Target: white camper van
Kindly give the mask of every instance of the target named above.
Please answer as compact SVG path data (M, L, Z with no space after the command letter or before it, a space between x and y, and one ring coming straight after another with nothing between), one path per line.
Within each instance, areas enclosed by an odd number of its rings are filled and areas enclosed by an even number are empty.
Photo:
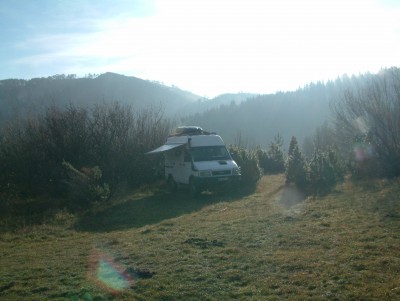
M199 127L179 127L174 134L170 135L164 145L147 153L150 154L164 153L165 157L165 176L170 190L175 192L178 184L185 184L189 185L191 194L194 196L198 194L207 187L230 183L234 183L240 179L240 169L236 163L231 157L221 137L214 133L209 133L204 131Z

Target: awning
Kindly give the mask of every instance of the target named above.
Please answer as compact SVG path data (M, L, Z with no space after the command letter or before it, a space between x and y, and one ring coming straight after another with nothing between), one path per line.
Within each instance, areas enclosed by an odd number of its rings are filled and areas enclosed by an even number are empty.
M159 147L149 152L145 153L146 155L151 154L155 154L165 152L178 147L183 145L187 143L177 143L175 144L166 144Z

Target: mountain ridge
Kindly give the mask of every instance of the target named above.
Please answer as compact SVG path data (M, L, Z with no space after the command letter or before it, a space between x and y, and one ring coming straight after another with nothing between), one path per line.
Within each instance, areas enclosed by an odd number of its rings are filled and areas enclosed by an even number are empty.
M327 82L310 83L294 91L278 92L271 94L236 93L226 93L211 99L199 96L174 86L167 86L161 83L109 72L95 77L77 78L73 75L57 75L46 78L37 78L29 80L8 79L0 81L0 128L4 121L30 116L34 113L40 113L49 105L65 106L69 104L90 106L107 102L119 102L132 105L134 109L151 108L161 108L164 112L164 116L171 119L178 125L192 125L201 126L206 130L219 132L227 144L236 144L240 137L245 138L245 143L247 147L266 146L272 142L276 134L280 134L284 140L286 146L292 136L296 136L300 143L314 135L317 128L330 121L332 117L331 104L339 99L348 91L356 91L361 85L367 85L375 79L383 76L385 72L400 73L400 68L396 67L382 69L378 74L368 73L350 77L346 75Z
M61 106L60 107L71 104L81 106L91 106L95 104L118 101L122 103L131 105L138 109L154 106L161 106L167 116L172 116L184 105L197 101L201 97L188 91L182 90L175 86L171 87L158 83L134 77L108 72L95 77L91 77L77 78L73 75L57 75L45 78L34 78L29 80L15 79L0 80L0 124L15 119L43 112L45 108L51 105Z

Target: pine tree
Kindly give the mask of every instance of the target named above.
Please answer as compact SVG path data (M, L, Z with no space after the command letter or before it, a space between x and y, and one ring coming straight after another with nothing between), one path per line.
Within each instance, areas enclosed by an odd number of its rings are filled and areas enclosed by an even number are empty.
M306 172L305 161L303 156L300 151L296 137L293 136L291 139L288 154L286 165L286 183L295 183L298 188L305 190L306 188Z
M270 159L270 163L271 173L279 173L284 171L284 162L283 145L283 141L282 137L278 134L274 137L274 142L270 144L270 146L268 150L268 158Z

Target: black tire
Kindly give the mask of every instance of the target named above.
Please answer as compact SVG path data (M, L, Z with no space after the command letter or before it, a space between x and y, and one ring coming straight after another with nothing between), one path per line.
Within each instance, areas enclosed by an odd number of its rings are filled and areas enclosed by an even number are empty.
M176 183L171 175L169 175L167 182L167 188L169 192L173 193L177 191L177 183Z
M199 196L200 192L198 185L197 185L195 180L194 178L190 178L189 184L189 188L191 196L195 198Z

